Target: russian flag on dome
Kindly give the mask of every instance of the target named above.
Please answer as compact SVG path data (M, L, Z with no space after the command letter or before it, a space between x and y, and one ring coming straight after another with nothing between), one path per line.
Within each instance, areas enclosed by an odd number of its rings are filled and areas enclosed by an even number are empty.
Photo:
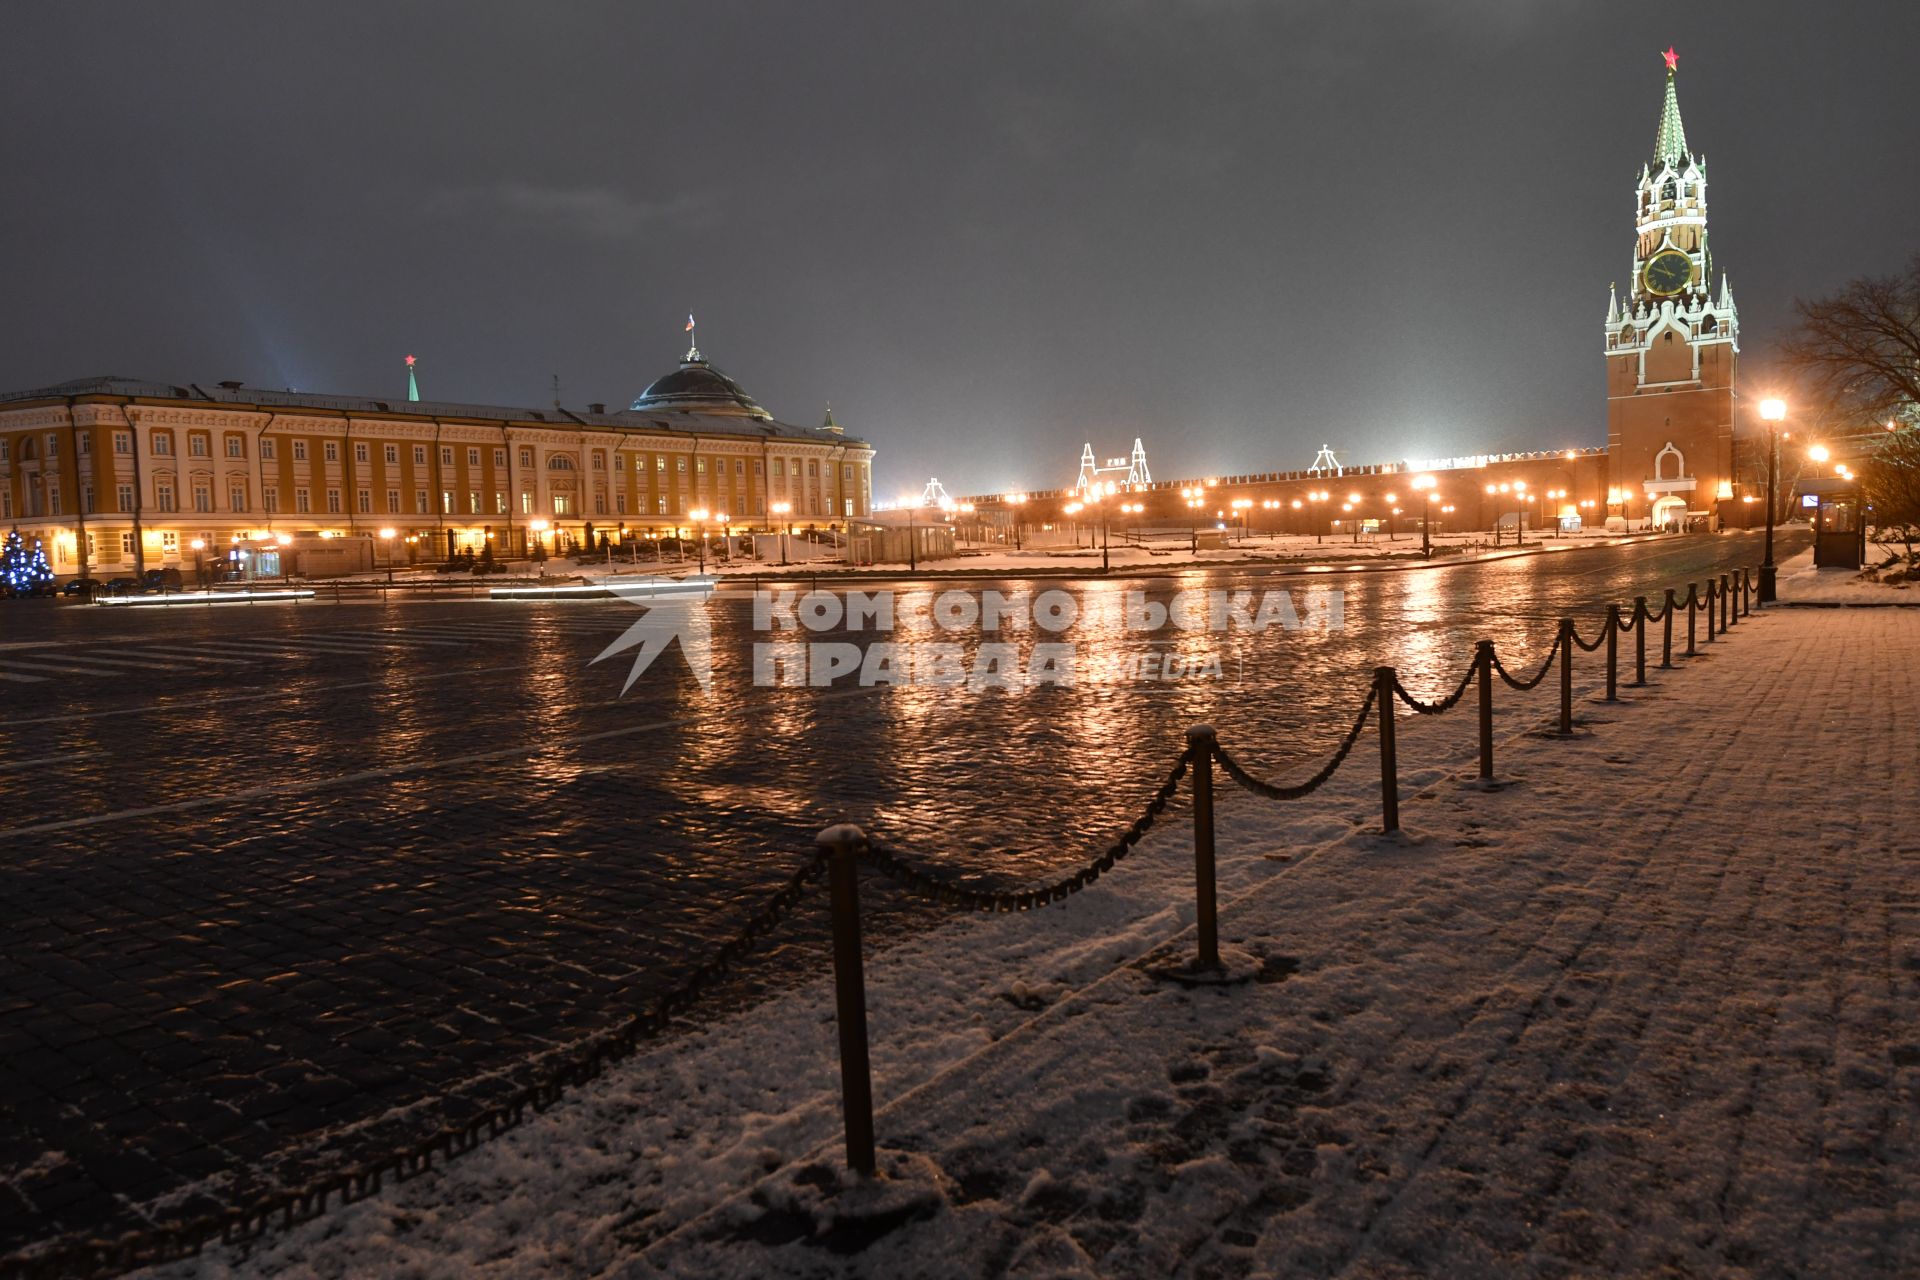
M690 332L695 329L695 320L690 312L686 327L686 331Z

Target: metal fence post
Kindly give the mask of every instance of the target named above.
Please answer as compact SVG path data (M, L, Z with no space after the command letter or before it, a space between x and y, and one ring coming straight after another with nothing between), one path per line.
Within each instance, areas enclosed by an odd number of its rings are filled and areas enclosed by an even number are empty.
M1563 618L1560 623L1559 645L1560 649L1560 683L1561 701L1559 719L1559 734L1570 737L1572 728L1572 663L1575 646L1575 626L1572 618Z
M1646 685L1646 641L1645 637L1648 615L1644 596L1637 596L1635 600L1634 610L1635 622L1635 686L1642 686Z
M1395 670L1389 666L1380 666L1375 670L1375 691L1379 721L1383 822L1383 831L1389 835L1398 831L1397 763L1394 732L1394 687L1397 681Z
M1665 592L1665 607L1663 618L1664 623L1662 669L1672 669L1673 632L1674 628L1673 619L1676 606L1674 589L1668 588Z
M1730 579L1728 574L1723 573L1720 577L1721 617L1721 629L1723 633L1730 629L1733 624L1729 614Z
M859 853L868 839L856 824L837 824L818 833L816 845L828 850L833 954L836 994L836 1018L839 1036L847 1161L851 1170L872 1177L876 1169L871 1078L866 1016L857 877Z
M1716 601L1716 587L1714 579L1709 577L1707 581L1707 590L1705 602L1705 609L1707 625L1707 641L1712 644L1716 637L1715 615Z
M1479 778L1483 781L1491 781L1493 777L1493 710L1492 691L1494 647L1492 640L1480 640L1476 646L1476 661L1479 667Z
M1187 733L1192 774L1196 900L1197 968L1219 970L1213 793L1213 763L1217 737L1213 726L1203 724L1190 727Z
M1620 623L1619 608L1615 603L1608 606L1606 625L1606 646L1607 668L1605 700L1609 702L1617 701L1617 639Z
M1696 619L1698 608L1698 583L1688 583L1689 593L1687 601L1688 608L1687 641L1686 657L1696 656Z
M1747 616L1752 616L1753 578L1751 570L1743 567L1741 573L1743 592L1743 613Z

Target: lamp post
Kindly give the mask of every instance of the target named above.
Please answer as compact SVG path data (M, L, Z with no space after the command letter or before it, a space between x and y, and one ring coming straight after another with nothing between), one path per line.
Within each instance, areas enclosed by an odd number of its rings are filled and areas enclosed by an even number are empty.
M1347 502L1343 506L1343 511L1351 513L1357 510L1363 500L1362 495L1357 492L1351 492L1348 496ZM1361 521L1356 514L1351 521L1351 535L1353 544L1357 546L1359 529Z
M1027 500L1026 494L1018 493L1010 496L1007 500L1013 509L1012 520L1016 550L1023 550L1021 510Z
M1328 501L1330 496L1326 490L1311 491L1308 496L1309 502L1317 506ZM1316 515L1314 522L1314 529L1317 545L1324 542L1324 532L1325 526L1320 518Z
M1436 481L1431 474L1421 474L1412 480L1411 485L1422 496L1422 559L1430 559L1431 553L1430 527L1431 521L1431 507Z
M1774 558L1774 543L1778 458L1778 429L1786 414L1786 402L1777 398L1767 398L1759 405L1761 418L1768 423L1768 460L1763 561L1759 573L1759 598L1762 604L1772 603L1776 598L1776 566Z
M779 517L782 525L781 536L781 566L788 566L788 539L791 533L790 515L792 506L790 502L782 501L771 504L771 512Z
M699 526L700 534L698 541L699 573L704 577L706 570L706 563L705 558L707 533L706 522L710 513L706 508L697 508L689 513L690 518Z
M191 548L195 551L196 574L197 584L202 588L207 587L203 561L203 553L206 545L203 539L196 538L191 541Z

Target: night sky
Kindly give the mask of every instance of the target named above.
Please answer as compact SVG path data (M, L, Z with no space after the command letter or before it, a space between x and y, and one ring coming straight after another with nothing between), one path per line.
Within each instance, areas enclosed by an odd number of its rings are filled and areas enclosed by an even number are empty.
M1920 6L1905 0L1819 4L1498 0L834 5L672 3L7 6L1 14L5 277L0 386L19 389L105 373L400 397L412 351L428 398L536 406L550 403L625 402L678 360L692 309L705 353L783 420L817 424L824 408L878 446L876 492L887 497L938 475L954 493L1070 483L1081 441L1117 455L1141 434L1160 478L1307 466L1323 438L1356 463L1481 450L1605 443L1601 325L1609 285L1630 271L1632 182L1653 148L1667 45L1677 45L1687 139L1709 159L1711 245L1740 302L1748 386L1799 296L1902 266L1920 229Z

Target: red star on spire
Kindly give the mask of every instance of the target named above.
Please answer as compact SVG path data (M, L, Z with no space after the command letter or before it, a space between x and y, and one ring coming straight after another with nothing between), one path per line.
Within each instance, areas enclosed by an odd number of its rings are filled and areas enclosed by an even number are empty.
M1670 72L1677 70L1678 55L1674 47L1670 45L1669 49L1662 55L1665 60L1667 68Z
M416 357L410 354L405 357L405 364L410 367L414 366L416 362Z

